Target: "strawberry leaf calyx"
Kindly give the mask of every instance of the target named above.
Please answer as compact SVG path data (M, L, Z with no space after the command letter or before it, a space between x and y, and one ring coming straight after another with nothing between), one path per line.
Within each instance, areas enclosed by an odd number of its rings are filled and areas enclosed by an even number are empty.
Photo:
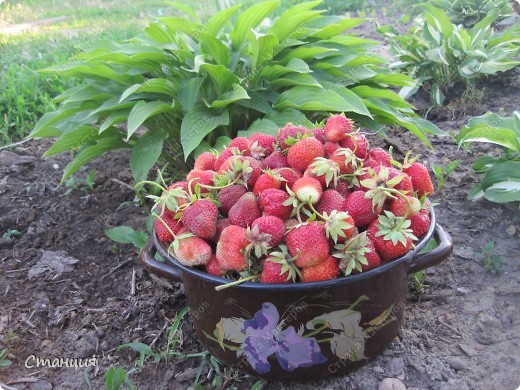
M339 251L332 255L340 260L339 267L344 273L346 276L350 275L354 269L362 273L362 266L369 264L365 254L371 251L367 246L367 236L366 232L364 232L352 238L343 244L339 244L335 245L335 249Z
M403 217L396 217L391 211L385 211L385 215L380 215L378 219L378 225L377 223L378 230L375 234L376 237L383 237L384 240L390 240L394 246L395 245L400 242L402 245L406 245L408 239L417 240L417 239L410 228L411 221Z

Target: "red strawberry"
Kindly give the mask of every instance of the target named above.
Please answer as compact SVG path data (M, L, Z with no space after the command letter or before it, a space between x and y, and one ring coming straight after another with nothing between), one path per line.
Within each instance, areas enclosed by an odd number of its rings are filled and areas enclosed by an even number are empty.
M345 198L339 194L336 190L330 189L323 192L321 199L317 205L316 209L321 215L325 212L329 214L334 210L341 211L346 211L345 202Z
M231 156L222 164L218 172L220 174L229 174L232 180L238 179L237 184L246 184L249 189L253 187L261 173L261 165L259 161L251 157L245 156Z
M429 196L434 193L434 188L427 168L422 163L414 162L411 166L404 168L403 167L403 171L411 177L411 181L413 186L413 190L417 192L419 197L425 196Z
M175 258L182 264L190 267L207 264L211 260L212 250L209 244L201 238L193 235L186 231L181 230L175 240L173 245Z
M230 157L234 155L241 155L241 154L240 150L236 147L229 147L225 149L224 149L217 158L214 165L214 170L218 172L220 169L222 164Z
M258 196L265 190L270 188L279 189L282 183L281 176L275 173L267 171L267 172L260 175L255 184L253 189L253 193Z
M250 155L249 147L250 143L248 139L244 137L235 137L231 142L229 146L229 148L235 148L242 153L240 154L248 156Z
M303 172L313 162L315 158L324 156L324 152L323 145L317 139L309 137L310 138L305 138L299 141L289 148L287 156L287 160L290 167L297 169Z
M274 145L276 141L275 137L271 135L262 133L257 133L252 135L248 137L249 143L249 149L252 157L257 159L264 158L268 156L273 153L274 149Z
M275 169L279 168L288 167L287 158L279 151L275 151L267 157L262 161L262 169Z
M302 126L295 126L291 124L287 124L287 125L279 130L276 136L278 142L281 149L284 150L288 148L293 145L294 141L303 136L310 133L310 130Z
M214 237L212 239L213 242L218 243L219 240L222 232L225 228L231 225L231 223L228 218L224 218L222 219L218 219L217 222L216 232Z
M183 211L181 220L185 227L192 233L204 239L210 239L215 235L216 231L218 215L218 209L212 201L207 199L200 199L192 203Z
M409 175L393 167L389 167L391 168L388 168L389 172L389 179L391 179L397 176L404 175L403 179L394 187L395 189L400 191L404 194L408 194L409 195L413 194L413 188L412 181ZM381 169L380 166L379 168L375 168L377 169Z
M384 262L397 258L405 254L411 249L413 236L411 230L407 228L411 222L401 217L395 217L390 212L386 212L386 215L381 215L371 223L366 232L373 242L376 250Z
M396 216L405 216L407 219L415 215L420 211L421 207L421 202L417 198L410 196L404 196L402 197L400 196L390 202L389 206L389 210ZM410 208L407 215L408 203L410 203ZM407 203L406 199L409 201Z
M275 172L281 176L285 181L283 182L281 188L285 189L287 185L291 190L296 180L304 176L302 174L299 170L297 170L290 168L280 168L273 171Z
M333 210L331 212L323 215L327 218L325 224L326 235L329 239L332 245L333 244L344 242L355 234L356 230L354 219L348 213L348 212Z
M228 213L228 217L232 225L236 225L246 228L244 227L250 226L255 219L259 218L262 214L257 202L255 195L251 192L247 192L232 206Z
M289 283L293 283L289 275L289 271L282 272L283 265L280 263L271 261L270 258L267 258L264 263L263 266L260 281L261 283L278 284Z
M290 205L287 205L282 204L290 198L289 194L284 191L275 189L267 189L261 193L258 202L263 212L263 215L270 215L275 216L285 221L289 218L294 208Z
M213 179L217 173L213 171L203 171L194 169L189 172L186 178L186 180L189 184L192 192L196 192L197 183L198 184L202 185L198 186L201 194L207 193L209 190L203 187L202 186L213 186Z
M350 174L354 173L360 164L360 161L353 151L347 148L338 148L331 156L329 159L334 162L338 165L342 174Z
M307 176L299 179L294 183L293 188L296 198L305 203L310 203L314 204L318 202L322 196L323 190L321 185L319 181L312 177Z
M349 275L352 273L356 273L363 272L376 267L381 263L380 257L376 251L373 243L365 231L363 233L351 238L343 244L336 245L335 248L338 251L333 255L341 260L339 266L345 275Z
M391 161L390 155L384 150L380 148L374 148L369 151L367 159L365 161L364 166L376 167L381 165L383 166L390 167L392 166Z
M356 227L361 228L368 226L378 215L372 210L372 200L365 197L365 192L359 190L353 192L346 198L345 205L346 210L353 218L355 222Z
M171 234L170 230L176 235L183 226L180 220L174 219L173 214L165 213L161 217L154 220L154 229L160 242L163 244L168 245L174 240L174 236Z
M316 128L311 130L311 135L312 133L313 137L320 141L322 144L326 144L325 131L323 128Z
M317 222L309 222L311 223L301 225L292 229L286 236L286 243L291 256L296 256L295 263L298 267L303 268L315 265L327 259L329 255L329 246L327 238L325 234L325 229L323 225Z
M334 189L342 196L345 198L351 193L350 186L349 182L343 179L339 179L336 185L332 187Z
M369 146L368 141L364 135L360 133L351 133L353 134L348 134L346 138L341 142L341 147L348 148L352 150L358 158L363 159L367 158L368 150Z
M213 170L217 158L213 153L209 152L204 152L197 157L194 164L194 169L199 170L205 171L206 170Z
M325 135L328 141L334 142L338 142L344 140L346 134L352 132L352 122L343 115L331 115L327 120L325 126Z
M227 215L232 206L248 191L243 185L236 185L231 185L220 190L218 197L218 201L220 204L220 209L223 214Z
M187 182L183 181L179 181L174 183L167 187L166 191L163 192L160 198L155 200L157 207L159 215L162 216L165 214L169 214L173 218L177 212L178 208L183 205L187 203L189 196Z
M336 142L331 142L329 141L324 144L324 157L326 158L330 158L330 157L340 146L340 144Z
M420 212L410 218L410 223L411 221L410 227L415 237L420 238L429 230L431 219L430 221L429 211L427 212Z
M248 262L246 258L246 249L250 243L246 237L246 229L235 225L231 225L224 229L222 233L216 249L216 255L218 263L221 269L225 271L231 270L236 271L242 271L248 267Z
M263 216L253 221L252 228L258 227L260 234L268 234L272 237L268 243L271 248L278 246L283 240L285 233L285 226L284 221L277 217L273 216Z
M218 263L217 259L215 255L212 255L209 262L205 264L205 269L208 274L215 276L223 276L225 273L220 267Z
M315 282L329 280L336 278L339 272L338 264L335 258L330 256L323 261L313 266L307 267L302 269L301 274L301 281L305 283L306 282Z
M303 177L311 177L319 181L322 187L327 187L326 179L326 175L325 174L321 175L317 175L316 170L313 166L314 165L310 165L305 171L303 175Z
M365 255L368 264L363 264L362 267L362 272L368 271L369 270L375 268L381 264L381 259L376 250L374 244L370 238L371 237L367 237L366 246L368 250L368 251Z

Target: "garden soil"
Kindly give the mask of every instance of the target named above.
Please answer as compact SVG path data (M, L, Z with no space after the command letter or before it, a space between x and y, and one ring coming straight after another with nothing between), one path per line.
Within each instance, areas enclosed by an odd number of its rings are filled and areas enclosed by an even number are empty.
M107 369L113 366L135 371L130 377L138 389L186 389L192 386L200 365L200 358L183 359L175 357L155 363L149 360L141 367L135 367L139 355L128 348L118 349L120 345L131 342L146 343L156 351L166 349L167 330L174 318L187 304L182 285L161 279L145 271L139 263L137 250L130 245L115 244L104 235L107 228L123 225L145 230L146 216L135 204L131 175L128 169L129 153L118 152L97 160L79 172L78 177L85 177L92 168L97 170L93 191L74 190L67 195L65 186L57 187L69 156L41 158L50 143L32 141L0 153L0 233L13 228L22 233L12 239L0 238L0 350L8 347L12 366L0 369L0 387L20 389L72 389L103 388ZM403 158L398 150L420 152L422 163L443 165L458 159L463 162L434 197L438 221L453 237L454 252L445 262L425 272L423 293L410 281L405 319L399 334L383 354L349 375L308 383L263 382L264 389L384 389L391 377L409 389L516 389L520 384L520 213L517 204L499 205L483 200L471 203L465 197L478 178L469 167L479 153L496 153L495 148L484 145L468 152L458 149L450 137L431 139L435 150L430 150L407 133L395 129L388 132L385 138L370 136L372 146L396 146L396 157ZM460 128L470 116L501 109L511 115L519 101L520 74L514 71L486 83L482 103L472 105L471 112L443 111L432 117L439 127L449 132ZM86 369L26 367L34 364L34 358L96 358L96 364ZM195 334L189 314L181 327L177 352L195 353L204 351ZM484 266L482 249L490 240L496 244L494 252L504 261L500 272L494 274ZM249 388L258 380L224 370L221 388ZM206 387L213 379L216 371L203 368L200 382Z

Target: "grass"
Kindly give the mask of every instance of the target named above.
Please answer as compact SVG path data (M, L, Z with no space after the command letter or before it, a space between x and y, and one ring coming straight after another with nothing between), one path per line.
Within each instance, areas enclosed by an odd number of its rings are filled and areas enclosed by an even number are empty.
M135 0L131 2L120 0L105 1L101 0L29 0L19 1L11 0L7 2L0 2L0 146L19 140L29 133L40 116L54 108L52 98L74 84L74 80L62 80L38 71L51 65L64 62L80 51L82 47L101 38L121 41L137 34L151 20L157 16L171 13L172 9L165 0ZM61 18L53 23L36 25L19 33L11 33L13 24L29 23L49 18Z

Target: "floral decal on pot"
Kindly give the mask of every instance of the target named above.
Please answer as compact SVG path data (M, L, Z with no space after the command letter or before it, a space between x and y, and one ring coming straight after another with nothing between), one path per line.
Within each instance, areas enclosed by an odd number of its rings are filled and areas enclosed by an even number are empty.
M378 316L364 325L369 325L365 329L361 325L361 314L353 309L361 302L368 300L367 296L362 296L348 308L327 313L316 317L301 326L297 330L292 326L287 326L286 321L273 303L264 302L260 310L255 313L252 319L233 318L222 318L217 324L212 336L205 333L207 338L216 342L224 349L229 349L237 352L237 357L245 357L247 361L258 374L268 373L272 368L268 358L274 355L281 368L286 371L292 371L298 368L311 366L327 362L327 357L321 352L324 346L329 345L331 352L339 358L354 361L364 359L365 340L384 326L396 319L393 313L394 304L389 307Z

